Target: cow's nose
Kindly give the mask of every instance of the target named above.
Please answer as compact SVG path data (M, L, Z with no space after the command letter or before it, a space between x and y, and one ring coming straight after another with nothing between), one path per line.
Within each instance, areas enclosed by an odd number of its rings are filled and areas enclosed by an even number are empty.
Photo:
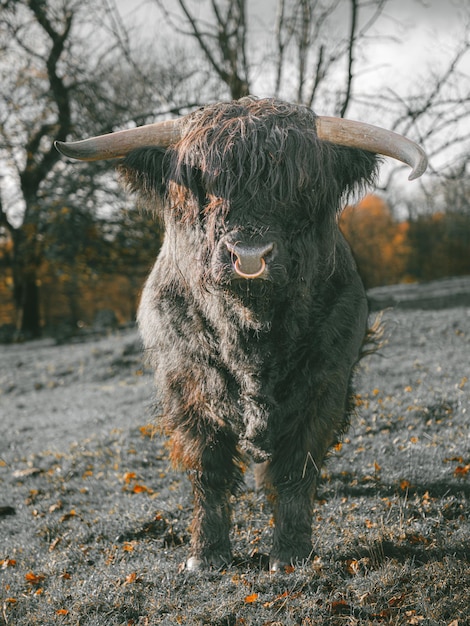
M266 270L266 259L274 251L274 243L270 242L261 244L254 244L250 245L238 242L234 243L227 242L226 245L232 256L233 267L237 275L246 279L252 279L262 277Z

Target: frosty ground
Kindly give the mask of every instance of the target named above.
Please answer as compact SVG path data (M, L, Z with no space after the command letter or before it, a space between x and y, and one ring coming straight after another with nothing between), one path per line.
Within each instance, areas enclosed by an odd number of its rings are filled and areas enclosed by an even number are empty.
M233 533L234 564L223 570L190 575L181 566L188 554L191 495L186 477L171 468L165 442L154 426L154 396L151 373L143 365L137 332L130 329L80 343L58 345L51 339L0 346L0 624L20 626L59 624L90 626L174 624L256 625L291 624L406 624L460 626L470 623L470 532L469 511L470 443L468 426L470 410L470 308L463 306L438 310L389 310L384 314L385 340L379 352L363 360L357 375L356 415L341 447L334 451L324 470L312 526L315 552L310 564L273 575L267 567L272 525L268 502L254 490L251 469L246 474L247 489L234 504Z

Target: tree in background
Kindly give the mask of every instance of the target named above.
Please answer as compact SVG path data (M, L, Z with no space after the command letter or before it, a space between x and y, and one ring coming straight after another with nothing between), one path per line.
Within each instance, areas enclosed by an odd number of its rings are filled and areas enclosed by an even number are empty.
M158 57L158 62L143 49L138 52L136 62L128 44L127 34L111 1L79 0L1 0L0 28L0 159L3 177L0 181L0 228L12 243L8 257L12 271L13 293L17 314L17 326L25 336L37 337L41 330L38 272L46 254L64 254L66 246L51 245L50 237L57 236L57 226L77 228L78 223L111 212L111 206L124 201L113 176L108 176L109 164L75 165L73 173L54 148L54 141L108 132L120 127L153 121L158 113L179 113L178 89L185 107L195 102L187 99L186 81L190 81L192 94L197 93L190 63L181 64L181 55L175 47ZM56 208L71 219L59 222L50 216ZM70 234L72 240L87 232L87 227ZM76 247L71 240L68 257Z
M426 281L453 276L470 275L470 194L469 181L460 178L435 181L432 196L423 193L408 200L408 216L402 214L401 219L394 218L394 212L381 197L373 194L367 196L356 205L347 207L340 218L341 229L350 243L366 287L413 281Z
M179 35L189 34L181 25L181 14L189 30L190 36L194 38L203 55L213 73L228 90L232 99L237 99L250 94L250 67L248 59L247 40L248 20L246 0L231 0L227 3L214 0L210 3L210 19L199 20L196 16L199 12L198 7L190 9L185 0L179 0L169 3L162 0L155 0L162 11L167 21ZM180 8L180 14L174 12L175 3Z
M17 174L23 207L23 217L21 226L14 226L7 216L6 210L0 205L0 222L10 233L13 245L12 258L15 303L21 312L21 328L33 336L39 336L39 300L37 280L37 269L41 253L38 235L38 202L41 185L48 175L57 159L49 137L65 140L72 129L72 115L69 94L59 68L71 30L74 12L64 11L61 22L46 15L44 3L37 0L30 0L28 6L9 2L3 7L1 41L4 58L1 68L1 80L4 102L2 113L2 150ZM18 22L18 15L28 8L35 24ZM41 63L37 63L43 43L48 41Z
M408 240L412 251L408 263L408 273L416 280L427 280L456 275L470 275L470 179L460 167L460 171L446 179L435 180L425 194L408 203Z
M136 211L130 204L121 206L109 216L99 218L93 212L79 207L53 206L42 214L47 223L46 245L40 269L42 304L42 320L48 331L52 331L58 325L72 335L81 325L91 325L100 308L113 309L120 322L135 319L137 298L145 278L158 251L161 236L158 225L148 212Z
M304 104L323 114L345 116L352 111L363 119L386 126L417 141L425 147L431 159L430 171L435 175L448 175L469 158L467 127L470 121L470 78L463 65L470 54L470 5L461 1L462 27L456 34L454 49L442 52L440 62L431 66L418 67L411 58L409 72L416 78L412 83L377 89L374 82L366 91L360 80L363 74L371 70L371 45L381 41L397 43L396 24L392 22L388 10L393 8L392 0L277 0L263 5L263 15L254 13L257 4L242 0L152 0L162 11L165 20L177 34L193 41L203 60L207 62L230 98L237 98L248 93L259 92ZM381 184L383 189L389 189L398 167L391 169ZM434 166L435 158L449 155L445 167Z
M146 49L132 42L132 32L123 24L112 0L0 0L0 165L0 268L13 269L11 278L19 328L29 337L40 333L39 274L47 263L49 275L67 287L71 317L82 315L72 272L93 275L106 269L109 258L114 258L114 267L124 273L124 264L116 262L117 246L122 245L121 256L140 267L146 265L145 254L131 261L126 230L133 231L134 242L141 227L150 250L154 226L134 212L123 220L119 209L128 206L108 163L70 165L55 152L52 141L85 137L155 120L159 116L178 115L208 101L241 96L256 91L304 103L325 114L358 116L396 129L423 144L432 158L429 177L424 181L425 203L432 208L437 175L434 159L450 150L452 155L438 174L455 183L452 193L448 187L444 206L433 210L447 213L455 204L458 184L468 179L468 133L464 132L470 117L469 75L462 72L462 63L470 51L470 25L456 38L455 49L437 67L419 69L409 66L417 77L412 88L368 93L358 90L371 40L384 37L387 0L280 0L265 5L266 15L255 15L256 3L239 0L147 0L158 7L183 44L163 46L161 37ZM398 229L389 215L368 207L384 229L393 231L392 241L403 248L405 224ZM457 218L447 228L449 238L460 235L464 226ZM391 168L382 185L388 194L394 184L396 169ZM361 208L357 219L365 228L372 226ZM409 228L417 242L417 219L410 219ZM399 274L397 266L386 275L387 283ZM464 15L470 16L468 5L462 4ZM359 227L348 224L355 237ZM379 279L370 275L370 283Z
M409 250L407 235L408 227L406 222L399 223L395 221L391 211L383 199L371 193L356 205L347 207L343 212L340 219L340 228L351 246L362 278L367 289L380 285L399 283L405 275L408 260Z
M252 93L255 81L252 76L262 73L268 90L273 96L286 98L311 107L333 94L335 115L345 116L352 97L356 58L368 34L382 13L387 0L377 0L365 20L361 19L363 9L370 8L372 3L353 0L322 2L315 0L278 0L272 28L273 41L268 53L259 51L260 45L270 45L267 39L257 46L250 35L253 20L247 0L211 0L205 3L206 11L201 11L201 3L184 0L154 0L175 32L191 37L215 74L228 90L229 96L236 99ZM339 21L345 25L331 37L333 25L338 23L338 17L346 12L349 19ZM274 14L271 7L266 6L266 14Z

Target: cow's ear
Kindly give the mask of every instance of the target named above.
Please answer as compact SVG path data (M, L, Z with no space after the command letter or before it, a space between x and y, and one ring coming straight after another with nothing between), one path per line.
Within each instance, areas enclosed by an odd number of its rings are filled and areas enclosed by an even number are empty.
M339 146L334 146L333 166L335 178L342 194L350 194L354 192L358 189L362 190L376 183L380 159L376 154L359 149Z
M145 147L133 150L126 156L120 164L118 169L122 178L131 191L135 192L147 203L151 204L156 201L160 203L164 198L166 187L165 183L167 162L167 150L157 147Z

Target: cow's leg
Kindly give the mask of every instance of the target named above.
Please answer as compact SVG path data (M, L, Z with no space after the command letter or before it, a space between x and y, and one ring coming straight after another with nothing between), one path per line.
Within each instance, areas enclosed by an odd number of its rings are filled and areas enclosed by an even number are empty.
M272 459L266 469L265 484L273 506L274 524L273 544L270 557L270 569L274 571L280 570L286 565L292 565L305 561L312 555L312 527L313 503L315 498L317 481L323 456L307 449L300 450L294 446L284 445L283 449L274 454Z
M194 509L192 527L190 556L186 564L187 569L196 570L209 566L220 567L231 562L232 558L229 536L231 517L231 496L243 480L240 463L237 461L235 437L230 433L206 429L205 432L199 432L196 438L186 432L183 437L176 436L177 445L173 447L173 452L177 449L177 456L187 469L192 484L194 500Z
M312 555L312 520L314 499L323 461L328 450L337 440L347 420L348 406L347 397L331 393L321 402L322 412L317 405L311 418L292 427L296 420L286 420L286 429L279 438L270 462L266 470L265 485L273 503L274 523L273 545L270 557L271 569L280 570L283 566L304 561ZM328 418L317 417L326 414Z
M299 395L294 404L302 408L302 413L281 413L282 409L273 421L275 436L272 456L265 473L265 485L273 505L274 521L274 535L270 561L271 569L278 570L284 566L307 560L312 555L312 529L313 505L322 465L328 450L336 443L348 424L348 418L352 405L352 390L350 384L351 368L350 364L337 364L333 372L323 368L317 376L305 376L315 394L308 402ZM293 396L291 392L290 403Z

